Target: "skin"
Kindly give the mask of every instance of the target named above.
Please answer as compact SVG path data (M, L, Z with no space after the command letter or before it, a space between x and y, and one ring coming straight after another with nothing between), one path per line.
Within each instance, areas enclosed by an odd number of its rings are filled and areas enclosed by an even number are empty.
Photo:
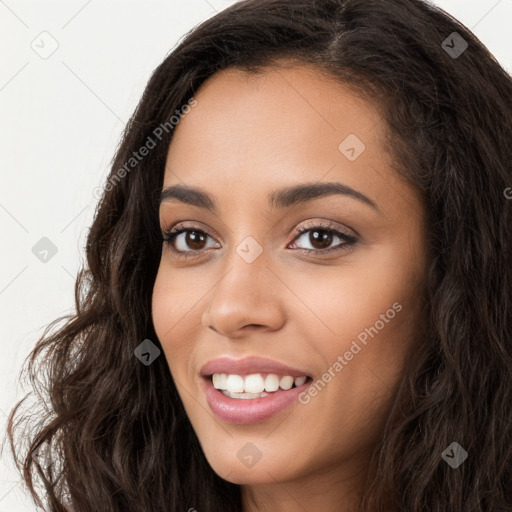
M183 221L209 235L199 246L180 236L174 247L196 253L189 259L178 258L165 243L153 294L153 323L185 408L211 468L224 479L243 486L244 511L356 511L368 471L369 459L383 429L398 387L419 334L427 261L426 208L419 192L393 170L390 157L383 149L384 124L374 106L357 97L339 82L304 64L269 68L257 76L231 69L215 74L196 94L197 105L181 119L169 149L163 187L182 183L208 191L218 205L218 213L173 200L163 202L160 209L161 229L166 230ZM353 356L307 404L296 403L270 419L249 425L230 424L214 416L202 391L199 370L207 361L224 356L260 355L306 371L317 381L347 352L360 333L377 322L397 302L402 308ZM373 200L379 211L349 195L332 195L307 201L292 207L272 210L267 203L267 195L282 187L319 182L341 182ZM344 240L329 232L333 239L322 245L311 238L319 221L358 236L356 245L321 256L322 247L342 247ZM350 134L356 134L367 148L352 162L337 147ZM263 252L249 264L235 250L248 235L257 240ZM240 462L236 453L249 441L263 454L250 469ZM302 225L311 229L306 234L296 235ZM302 249L318 251L307 255Z

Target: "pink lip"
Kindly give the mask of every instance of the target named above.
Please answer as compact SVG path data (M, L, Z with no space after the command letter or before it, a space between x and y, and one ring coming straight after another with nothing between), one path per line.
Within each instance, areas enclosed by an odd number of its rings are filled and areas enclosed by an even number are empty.
M252 356L241 359L235 359L227 357L219 358L208 362L201 368L200 373L203 377L209 376L215 373L221 373L242 375L246 375L254 373L273 373L281 376L288 375L293 377L310 376L307 372L299 369L289 367L285 365L269 359L261 358Z
M254 423L265 420L280 412L289 406L294 402L298 403L298 397L310 384L309 380L300 386L286 391L282 390L268 395L262 398L248 399L236 399L225 396L222 392L216 389L210 379L205 377L202 384L205 391L208 404L213 413L220 419L226 422L238 424L247 424Z

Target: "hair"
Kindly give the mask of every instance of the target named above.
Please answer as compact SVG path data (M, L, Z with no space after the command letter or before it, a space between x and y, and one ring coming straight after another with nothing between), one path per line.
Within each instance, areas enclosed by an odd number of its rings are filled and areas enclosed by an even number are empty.
M421 0L245 0L237 3L192 29L156 68L121 138L87 238L86 256L75 285L75 313L58 318L48 325L24 364L22 375L30 380L38 398L29 412L20 408L33 392L18 401L8 417L8 437L16 464L35 502L53 512L183 511L238 512L242 509L241 487L217 476L208 463L181 402L164 356L146 366L134 356L134 349L147 338L161 348L151 318L151 297L162 248L157 199L162 188L166 157L173 129L157 129L189 101L207 79L223 69L233 68L255 73L289 62L314 66L372 103L385 121L385 146L393 160L393 168L423 193L428 207L428 242L431 253L425 293L426 321L420 346L404 374L369 469L360 511L503 512L512 510L512 413L511 202L506 196L512 181L512 78L467 27L436 6ZM442 454L455 440L469 456L456 470L443 460ZM157 144L129 173L119 171L150 138ZM469 45L456 59L442 43L456 31ZM36 491L40 481L45 491Z

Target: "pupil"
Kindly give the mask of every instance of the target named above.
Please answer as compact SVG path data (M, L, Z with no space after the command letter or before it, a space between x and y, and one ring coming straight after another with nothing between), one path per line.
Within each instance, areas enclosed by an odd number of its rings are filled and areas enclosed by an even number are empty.
M320 249L326 248L330 246L332 242L332 235L330 232L323 230L316 230L311 232L310 237L310 241L313 247Z

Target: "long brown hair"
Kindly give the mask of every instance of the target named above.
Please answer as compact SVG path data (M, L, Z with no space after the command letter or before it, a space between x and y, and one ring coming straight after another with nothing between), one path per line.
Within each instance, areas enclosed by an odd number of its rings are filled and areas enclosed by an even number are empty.
M484 46L468 29L437 7L422 0L242 0L192 30L154 72L121 140L87 240L87 264L79 273L76 285L76 313L53 321L27 359L24 371L36 391L33 409L22 411L29 394L10 413L8 431L12 452L35 501L43 500L51 511L97 512L176 511L241 512L241 487L219 478L208 464L183 407L164 356L145 366L133 352L147 338L160 348L151 320L151 296L162 248L157 199L162 186L166 155L173 132L168 120L192 98L204 81L218 71L233 66L255 73L286 58L315 65L375 104L382 114L387 130L386 146L398 171L424 193L428 204L429 243L432 253L427 279L428 324L414 366L407 369L374 457L361 507L361 511L425 512L503 512L512 510L512 253L511 249L512 137L512 79ZM453 469L442 454L456 441L469 455L461 465ZM132 168L125 165L151 136L156 145ZM42 494L36 490L36 481L45 485Z

